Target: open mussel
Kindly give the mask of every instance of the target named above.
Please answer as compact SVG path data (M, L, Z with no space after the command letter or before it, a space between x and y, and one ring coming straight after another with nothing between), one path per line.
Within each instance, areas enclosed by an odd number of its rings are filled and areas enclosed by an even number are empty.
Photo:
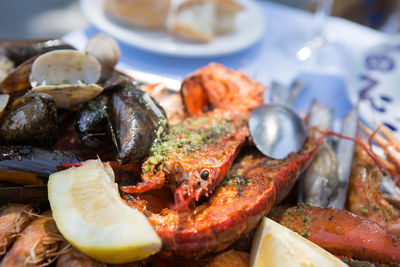
M166 131L167 123L167 119L164 111L158 103L146 93L138 88L132 83L127 82L121 85L122 88L114 93L111 98L110 103L111 107L110 111L111 115L112 127L116 141L117 160L122 164L134 161L139 161L148 154L153 143Z
M0 181L6 181L24 185L39 184L41 180L40 177L46 177L51 174L58 171L58 167L62 164L76 163L83 161L73 153L57 150L50 150L29 146L0 146Z
M33 62L30 80L32 87L32 91L37 92L44 92L54 97L56 102L56 106L60 108L73 108L82 103L86 102L100 94L103 88L96 84L100 76L101 70L100 63L92 56L88 54L73 50L57 50L41 55Z
M57 125L57 111L55 105L54 99L50 96L46 94L29 93L21 97L17 98L12 102L3 115L0 121L0 145L31 145L48 147L52 145L56 142L58 136Z
M18 202L21 203L48 203L47 192L47 188L46 184L48 176L53 173L59 171L59 165L81 162L83 160L72 153L60 150L50 150L29 146L0 146L0 203Z

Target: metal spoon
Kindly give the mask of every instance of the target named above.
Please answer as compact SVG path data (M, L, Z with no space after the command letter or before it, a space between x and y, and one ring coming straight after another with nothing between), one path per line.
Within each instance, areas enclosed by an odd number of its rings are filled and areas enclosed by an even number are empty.
M292 152L298 152L305 142L306 136L306 127L304 121L294 112L290 109L282 105L274 104L264 104L254 109L251 114L249 120L249 127L250 133L256 146L260 152L269 157L277 159L282 159Z

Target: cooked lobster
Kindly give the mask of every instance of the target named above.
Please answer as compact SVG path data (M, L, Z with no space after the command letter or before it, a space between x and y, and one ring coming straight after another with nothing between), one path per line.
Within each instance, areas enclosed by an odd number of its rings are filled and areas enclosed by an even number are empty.
M151 191L146 193L122 194L128 204L142 210L146 215L163 241L163 253L170 256L185 258L198 258L224 250L231 245L242 236L254 229L262 217L266 215L271 209L275 205L287 195L300 175L311 161L327 134L334 134L330 131L310 128L306 143L300 153L293 153L283 160L276 160L266 157L251 149L244 151L222 181L217 178L210 188L217 187L209 199L205 199L211 192L204 188L204 198L198 193L193 194L189 178L185 188L186 198L180 198L184 202L193 197L196 202L196 206L183 210L170 205L172 201L165 192ZM250 109L243 108L235 111L227 102L218 108L210 112L207 84L211 84L215 90L223 88L235 88L236 92L241 92L237 88L238 84L227 86L222 86L219 80L210 82L206 79L215 79L215 75L221 71L220 66L212 64L195 73L205 72L205 76L190 76L184 82L181 91L187 111L199 119L188 119L182 124L185 129L190 129L190 125L200 120L209 121L210 115L247 114ZM355 256L362 259L371 259L368 253L358 253L362 248L357 242L353 242L350 248L334 252L347 256ZM202 97L201 105L190 99L188 92L193 92L196 97ZM389 257L386 253L378 259L388 262L399 260L395 257ZM383 229L378 235L396 239ZM390 248L397 252L396 240L391 246L387 243L386 249ZM357 223L352 216L344 216L350 223ZM345 239L352 236L343 231L339 234ZM206 159L200 147L199 160ZM194 163L196 167L208 161L204 161ZM374 224L365 218L366 225ZM182 176L176 176L172 179L180 180ZM224 166L223 171L228 171L229 166ZM130 191L128 187L123 187L124 191L136 192ZM176 195L179 186L175 191L175 205L177 200ZM237 152L231 153L230 149L228 154L234 156ZM361 227L361 232L370 229ZM175 135L177 139L181 139L182 135ZM174 184L173 180L167 180L169 184ZM216 136L216 144L221 136ZM164 166L164 172L168 174L173 173L166 171ZM215 74L210 70L216 68ZM241 125L247 130L246 124ZM215 149L219 149L218 144Z
M241 72L229 70L219 64L211 64L190 75L182 84L181 94L186 108L195 118L189 118L178 124L171 126L170 132L160 142L156 142L150 150L150 155L143 165L142 170L142 183L134 186L122 186L122 190L128 193L139 193L154 189L162 188L167 180L174 193L175 207L181 209L193 207L194 201L198 201L202 195L208 196L224 178L232 163L249 134L247 126L248 118L252 109L263 102L262 96L264 89L259 83L252 81ZM214 97L222 100L217 103L208 99L215 99Z
M150 221L163 241L163 251L169 254L182 257L200 257L206 254L220 251L228 247L242 235L252 230L263 216L267 214L272 207L286 196L301 173L312 159L322 141L315 132L311 132L303 149L299 154L294 153L284 160L273 160L255 152L245 156L236 164L232 168L227 176L208 201L189 211L182 211L166 208L162 209L160 213L153 213L148 210L144 211ZM137 207L136 198L124 196L130 205Z

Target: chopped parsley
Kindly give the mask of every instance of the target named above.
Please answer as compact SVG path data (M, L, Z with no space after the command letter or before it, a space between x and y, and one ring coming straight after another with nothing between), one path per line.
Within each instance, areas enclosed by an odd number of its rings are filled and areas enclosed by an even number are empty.
M242 175L236 175L232 177L225 177L221 183L220 182L220 186L228 186L239 187L245 185L250 185L251 183L251 181L246 176Z
M360 212L361 215L366 216L368 215L368 209L364 208L361 208L359 212Z
M203 149L205 145L212 143L218 143L227 133L232 131L232 125L231 120L227 120L224 118L215 118L206 116L201 118L191 118L184 122L170 127L169 133L163 136L158 136L157 140L150 149L150 156L144 164L143 169L144 172L149 172L156 166L169 159L169 157L172 152L181 156L186 156L192 153L195 153Z

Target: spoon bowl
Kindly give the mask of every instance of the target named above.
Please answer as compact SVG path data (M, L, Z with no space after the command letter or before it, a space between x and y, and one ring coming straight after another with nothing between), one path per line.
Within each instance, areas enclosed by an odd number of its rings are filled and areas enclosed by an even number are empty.
M286 106L275 104L264 104L254 109L251 114L249 120L249 128L253 141L260 152L266 156L277 159L283 159L292 152L298 152L304 144L306 137L306 127L304 121L293 111Z

